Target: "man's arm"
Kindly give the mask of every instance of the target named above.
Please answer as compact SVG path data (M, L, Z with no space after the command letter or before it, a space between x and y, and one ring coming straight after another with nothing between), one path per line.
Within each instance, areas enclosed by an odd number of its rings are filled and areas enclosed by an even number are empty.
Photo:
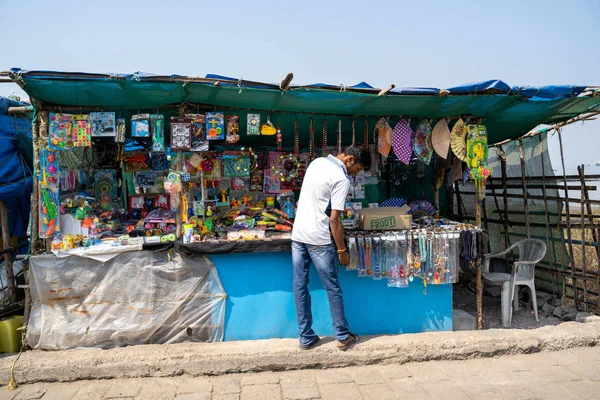
M344 239L344 232L341 220L341 210L331 210L331 214L329 219L331 231L337 248L338 249L338 258L341 265L349 265L349 255L347 251L342 252L344 253L339 253L342 250L346 250Z

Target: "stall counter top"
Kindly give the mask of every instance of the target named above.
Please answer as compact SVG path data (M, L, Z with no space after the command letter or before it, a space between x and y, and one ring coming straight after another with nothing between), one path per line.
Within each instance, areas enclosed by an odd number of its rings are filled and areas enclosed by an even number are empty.
M185 244L180 240L175 242L175 249L176 251L189 256L196 254L222 254L239 253L262 252L291 252L291 239L273 239L271 240L252 240L246 241L242 240L236 241L210 241Z

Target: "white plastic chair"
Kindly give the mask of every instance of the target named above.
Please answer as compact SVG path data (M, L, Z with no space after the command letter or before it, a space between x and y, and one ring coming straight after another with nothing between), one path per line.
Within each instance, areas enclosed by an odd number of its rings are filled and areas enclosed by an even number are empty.
M512 322L513 303L514 301L514 309L518 311L518 295L515 296L518 286L526 286L530 288L536 321L539 321L535 285L535 265L544 258L547 248L546 243L537 239L524 239L514 244L502 252L495 254L485 254L482 275L484 281L491 286L502 286L501 300L502 304L502 323L504 327L510 327ZM519 258L512 265L512 269L511 273L503 273L489 272L489 268L490 260L495 257L504 256L511 252L514 248L518 248Z

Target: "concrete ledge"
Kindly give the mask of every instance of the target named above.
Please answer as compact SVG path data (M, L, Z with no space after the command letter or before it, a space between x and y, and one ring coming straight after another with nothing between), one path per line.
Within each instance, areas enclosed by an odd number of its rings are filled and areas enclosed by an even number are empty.
M15 377L18 383L51 382L63 382L92 379L218 375L234 373L291 370L314 368L331 368L362 365L416 362L435 360L455 360L560 350L579 347L594 346L600 343L600 322L594 321L587 323L568 322L561 325L530 330L498 330L426 333L391 336L365 337L352 349L346 352L337 350L333 341L327 337L319 347L309 351L299 351L296 339L280 339L216 343L193 343L135 346L107 350L93 349L80 349L54 352L42 351L29 351L22 354L15 367ZM16 356L0 358L0 383L7 384L11 366Z

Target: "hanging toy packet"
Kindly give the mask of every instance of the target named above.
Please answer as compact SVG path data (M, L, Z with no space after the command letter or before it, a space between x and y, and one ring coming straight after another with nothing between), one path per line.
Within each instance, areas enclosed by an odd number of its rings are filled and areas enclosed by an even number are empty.
M164 187L166 191L170 194L170 203L173 210L177 210L180 204L179 194L182 190L182 185L181 178L179 174L175 172L170 172L167 177L166 181L164 183Z
M206 120L207 136L208 140L221 140L225 139L224 124L224 116L222 112L210 112L206 114Z
M238 142L240 138L239 135L239 123L240 119L239 116L231 115L233 116L227 116L227 128L226 143L230 144L234 144Z
M208 150L208 143L206 135L206 114L186 114L185 116L191 119L191 150L195 152L202 152Z

